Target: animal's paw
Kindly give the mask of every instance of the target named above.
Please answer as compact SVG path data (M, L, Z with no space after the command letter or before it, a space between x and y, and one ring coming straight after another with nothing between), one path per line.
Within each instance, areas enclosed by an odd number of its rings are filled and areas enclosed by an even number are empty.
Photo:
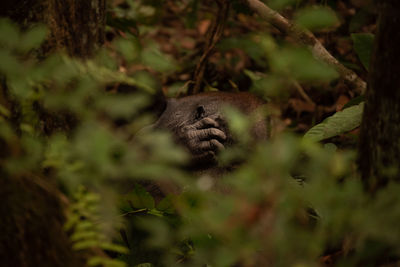
M211 161L215 160L215 155L224 148L223 142L227 139L227 135L220 127L218 122L219 118L206 117L196 122L191 125L185 126L181 129L180 134L180 138L182 143L186 144L190 151L193 155L195 161Z

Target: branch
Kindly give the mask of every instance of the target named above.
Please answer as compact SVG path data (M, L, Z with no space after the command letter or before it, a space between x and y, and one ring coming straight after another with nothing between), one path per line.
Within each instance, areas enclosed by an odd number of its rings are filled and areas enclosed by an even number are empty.
M194 84L193 88L189 88L188 93L190 95L199 93L201 90L201 86L203 82L204 74L206 66L208 59L220 38L223 32L224 28L228 15L230 2L226 0L219 0L221 1L216 1L218 5L218 13L209 31L205 50L198 63L196 67L193 80L194 80Z
M243 0L248 6L252 10L283 33L295 39L299 43L303 44L309 47L315 57L334 67L338 71L339 75L343 78L346 84L360 93L364 93L367 85L355 72L342 65L337 59L333 57L309 30L300 28L289 21L277 12L273 10L260 1L258 0Z

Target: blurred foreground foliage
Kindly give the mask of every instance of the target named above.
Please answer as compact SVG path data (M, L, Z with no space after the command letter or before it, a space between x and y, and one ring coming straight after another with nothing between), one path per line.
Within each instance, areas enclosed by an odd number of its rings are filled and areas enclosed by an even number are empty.
M146 109L159 87L159 78L180 70L178 64L158 49L156 45L142 46L138 37L132 34L114 40L110 46L100 51L94 59L86 61L70 58L60 52L38 62L35 58L35 51L45 39L46 29L38 26L22 33L12 22L2 20L0 24L0 75L3 89L7 88L6 102L0 104L0 138L11 152L2 163L8 176L32 172L51 176L59 185L71 201L66 227L77 250L99 249L106 252L88 260L90 266L229 266L240 264L247 266L320 266L323 255L337 255L337 266L374 266L380 260L400 257L400 236L398 224L400 217L400 189L398 185L390 185L372 197L364 193L361 182L355 170L355 151L342 150L331 144L321 145L310 139L286 132L258 145L249 153L250 138L246 138L220 155L221 164L229 165L245 158L245 162L217 180L207 176L197 176L185 168L188 158L184 150L174 144L170 135L164 132L152 132L132 138L136 132L155 119ZM221 42L221 48L240 44L256 61L267 63L270 69L268 76L248 70L247 74L252 81L252 89L268 99L284 92L283 88L294 80L319 83L328 83L337 78L335 71L318 61L305 49L290 45L280 45L267 33L252 35L240 41L232 39ZM146 6L140 1L126 1L132 8L116 9L114 18L108 24L123 31L131 27L150 32L149 25L158 17L161 7L158 1L150 1ZM157 200L136 182L144 180L172 183L182 187L182 193ZM228 120L235 135L245 137L249 122L245 116L234 111L228 111ZM332 15L322 22L315 11L306 10L297 17L307 28L313 25L317 28L336 21ZM130 84L138 89L124 95L104 88L108 85L118 83ZM116 54L130 64L145 66L132 74L120 71ZM129 122L121 126L115 122L121 119ZM192 9L196 7L198 1L193 1ZM143 23L140 27L133 20Z

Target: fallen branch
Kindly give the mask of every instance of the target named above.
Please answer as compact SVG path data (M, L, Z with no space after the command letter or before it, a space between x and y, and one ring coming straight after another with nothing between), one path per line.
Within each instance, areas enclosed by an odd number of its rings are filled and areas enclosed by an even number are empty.
M248 7L283 33L295 39L299 43L306 45L310 48L314 56L332 66L337 70L339 74L348 85L360 93L364 93L367 85L355 72L342 65L337 59L333 57L310 31L299 27L292 23L277 12L273 10L260 1L258 0L241 0L248 5Z

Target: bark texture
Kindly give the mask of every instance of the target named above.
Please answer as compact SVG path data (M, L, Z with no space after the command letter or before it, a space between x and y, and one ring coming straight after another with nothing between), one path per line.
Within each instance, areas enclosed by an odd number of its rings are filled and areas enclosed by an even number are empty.
M15 176L11 177L3 174L0 180L0 196L2 203L0 206L0 213L2 217L0 224L0 266L36 267L40 266L49 267L73 267L84 266L84 261L73 251L68 237L63 229L63 225L65 220L63 213L63 205L60 199L60 193L55 190L53 186L41 178L28 175Z
M72 248L71 243L63 228L65 221L65 202L62 195L51 181L51 178L45 176L39 166L36 173L29 173L11 174L5 171L4 159L14 157L18 158L19 154L25 153L19 139L18 104L10 100L4 79L0 76L0 102L12 111L10 123L15 126L15 137L12 142L7 142L0 137L0 198L2 202L0 206L0 266L36 267L40 266L75 267L84 266L84 261ZM53 51L64 51L71 56L82 58L90 57L95 49L104 42L105 19L106 5L105 0L15 0L13 1L0 1L0 17L7 17L26 29L37 23L42 23L48 26L49 34L45 43L37 52L39 59L45 57ZM45 119L45 129L54 127L53 120L63 124L64 120Z
M46 43L42 48L42 52L43 56L55 50L65 50L70 56L85 57L91 56L96 47L104 43L105 29L105 20L106 0L65 0L61 1L55 0L18 0L14 1L1 1L5 3L0 3L0 16L5 16L20 24L22 27L27 28L36 23L44 23L49 27L50 33Z
M368 89L366 95L366 101L361 128L360 142L359 147L359 166L363 180L368 190L372 192L385 185L390 181L400 181L399 163L400 161L400 37L399 33L400 25L400 1L396 0L382 0L380 3L380 13L376 38L370 73Z

